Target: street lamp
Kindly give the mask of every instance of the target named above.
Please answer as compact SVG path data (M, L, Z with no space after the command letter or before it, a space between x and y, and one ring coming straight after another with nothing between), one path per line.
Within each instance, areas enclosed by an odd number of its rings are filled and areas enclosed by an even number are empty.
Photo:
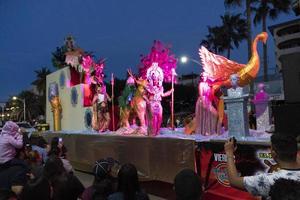
M12 99L14 100L18 100L22 102L23 102L23 111L24 121L26 121L26 106L25 99L22 99L15 96L13 96Z
M198 61L194 59L190 58L186 56L182 56L180 59L181 63L185 64L186 63L189 61L190 61L197 64L198 65L202 68L202 64ZM195 86L194 83L194 72L192 72L192 82L193 86Z
M181 63L185 63L184 64L188 62L189 61L193 62L199 65L200 66L202 66L200 62L194 59L190 58L186 56L182 56L180 59Z

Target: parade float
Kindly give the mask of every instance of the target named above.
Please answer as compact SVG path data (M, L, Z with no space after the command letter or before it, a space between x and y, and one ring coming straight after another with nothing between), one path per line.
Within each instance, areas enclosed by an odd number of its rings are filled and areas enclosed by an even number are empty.
M217 197L216 190L231 194L237 191L230 187L226 173L226 156L223 151L224 141L233 136L236 138L240 147L236 158L238 170L244 175L249 175L257 172L270 170L274 164L269 152L269 135L266 130L270 124L269 100L262 84L253 99L245 92L244 87L250 84L258 75L260 62L257 46L260 42L266 43L268 34L264 32L257 35L252 44L252 58L245 64L241 64L211 52L203 46L198 50L203 68L198 89L199 95L195 108L195 118L183 128L174 127L174 83L176 83L176 70L177 59L168 46L158 41L154 41L149 53L141 56L138 73L134 74L128 68L128 77L120 97L114 97L113 91L106 91L104 79L104 59L97 62L88 54L68 41L66 45L68 49L65 53L65 66L49 75L47 79L47 120L52 130L44 135L49 139L55 136L62 137L69 150L70 159L76 168L85 171L90 171L93 162L102 157L112 157L122 163L135 163L139 171L140 176L146 180L155 180L172 183L174 177L179 170L185 168L195 168L202 179L208 196ZM93 121L98 115L97 108L94 103L99 101L103 102L103 99L118 102L120 112L105 111L104 119L115 125L101 130ZM171 100L171 122L169 127L161 127L163 108L161 104L161 99L168 96ZM248 108L250 102L255 104L258 130L249 130ZM170 82L172 87L166 92L163 87L163 82ZM249 195L239 192L240 198L251 199ZM118 117L119 121L113 121ZM112 78L111 84L115 83Z

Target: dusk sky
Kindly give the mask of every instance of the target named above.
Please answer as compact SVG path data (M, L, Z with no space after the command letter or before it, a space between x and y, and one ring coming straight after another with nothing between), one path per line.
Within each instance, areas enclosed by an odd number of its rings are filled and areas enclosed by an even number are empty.
M152 44L153 40L157 39L172 46L172 50L176 56L186 55L195 59L199 60L198 53L199 42L207 35L207 26L215 26L221 23L220 15L224 14L225 10L223 0L191 0L187 1L177 0L132 0L128 1L122 0L109 0L105 1L97 0L28 0L24 1L12 0L0 0L0 102L6 100L11 96L16 95L23 90L30 88L30 84L35 78L34 70L47 67L54 71L51 62L51 52L63 44L65 36L69 34L74 36L76 44L85 50L94 52L96 58L107 58L105 72L108 76L113 71L118 78L125 78L126 68L130 67L136 72L139 61L139 55L148 53ZM243 42L239 49L232 52L232 59L242 63L247 63L247 49L246 42ZM199 73L201 67L190 63L185 65L181 64L177 66L177 74L186 74L192 72ZM274 71L274 61L273 38L269 37L269 64L271 68L270 73ZM282 15L275 21L269 21L268 26L296 18L292 12L290 15ZM256 34L261 28L260 24L253 30ZM239 12L236 8L233 12Z

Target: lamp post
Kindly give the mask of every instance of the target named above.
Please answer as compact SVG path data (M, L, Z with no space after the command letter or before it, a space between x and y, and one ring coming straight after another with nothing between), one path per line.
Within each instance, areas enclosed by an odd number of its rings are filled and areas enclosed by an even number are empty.
M23 111L24 121L26 121L26 106L25 99L23 99L19 98L15 96L11 99L16 100L18 100L22 102L23 102Z
M202 66L202 64L198 61L194 59L190 58L186 56L182 56L180 59L181 63L187 63L189 61L193 62L199 65L200 66Z
M186 56L182 56L180 59L180 62L184 64L188 62L189 61L190 61L197 64L198 65L202 68L202 64L198 61L194 59L190 58ZM192 71L192 85L195 86L194 83L194 74Z
M4 118L4 114L5 106L5 102L0 102L1 112L1 119L3 122Z

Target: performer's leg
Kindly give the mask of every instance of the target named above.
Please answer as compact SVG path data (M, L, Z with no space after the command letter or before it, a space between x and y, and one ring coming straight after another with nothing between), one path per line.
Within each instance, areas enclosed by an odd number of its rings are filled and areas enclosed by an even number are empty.
M111 120L109 111L108 113L107 111L104 115L104 130L102 131L105 131L109 129L110 122Z

